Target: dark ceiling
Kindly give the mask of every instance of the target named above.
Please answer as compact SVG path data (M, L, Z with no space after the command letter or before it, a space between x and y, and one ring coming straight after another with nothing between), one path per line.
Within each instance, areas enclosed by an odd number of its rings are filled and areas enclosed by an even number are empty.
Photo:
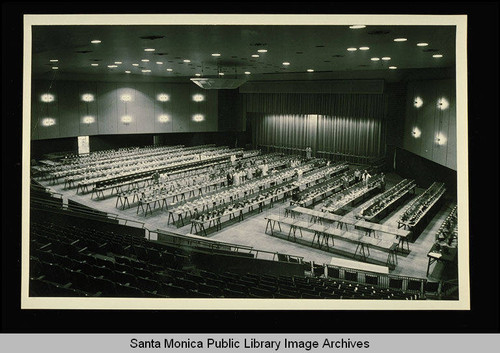
M369 26L359 29L352 29L345 25L326 26L304 25L155 25L148 26L103 25L52 25L32 27L32 73L34 79L73 79L107 81L136 80L160 81L181 81L197 75L216 77L221 72L228 78L245 76L245 71L252 73L246 77L250 80L330 79L348 74L352 76L389 79L403 70L434 69L453 69L455 65L455 26ZM390 60L371 61L372 57L390 57ZM393 40L402 37L408 39L399 43ZM100 44L92 44L91 40L101 40ZM443 54L442 58L434 58L433 54ZM416 46L421 42L426 42L428 46ZM258 53L262 49L267 49L266 53ZM397 66L391 71L388 66ZM360 51L359 47L370 47ZM155 50L146 52L147 47ZM349 52L347 48L357 48ZM113 69L107 65L117 65ZM214 58L213 53L221 54ZM282 64L289 61L288 67ZM315 72L306 72L309 68Z

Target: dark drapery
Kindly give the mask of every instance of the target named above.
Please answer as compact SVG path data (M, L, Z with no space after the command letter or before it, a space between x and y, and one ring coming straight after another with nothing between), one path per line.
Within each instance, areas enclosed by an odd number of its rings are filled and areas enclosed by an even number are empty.
M385 151L385 103L383 95L356 95L350 94L328 95L308 95L276 94L268 95L268 99L258 93L257 97L247 98L247 118L251 119L253 140L254 146L274 146L303 149L310 146L314 152L327 152L372 157L381 157ZM300 113L290 113L294 105ZM262 109L263 112L251 113L255 109ZM287 102L291 104L292 108L286 106ZM298 99L293 101L293 96Z

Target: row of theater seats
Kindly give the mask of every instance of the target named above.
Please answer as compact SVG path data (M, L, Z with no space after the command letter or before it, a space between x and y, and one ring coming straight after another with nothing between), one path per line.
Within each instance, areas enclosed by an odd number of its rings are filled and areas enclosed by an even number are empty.
M166 246L139 238L91 229L82 229L43 222L33 224L31 235L30 288L30 295L35 296L80 297L90 296L97 297L152 297L245 298L364 299L388 299L411 300L420 299L419 295L395 289L381 288L373 285L356 283L348 280L293 276L279 276L249 273L241 274L228 272L216 273L194 266L190 260L189 251Z

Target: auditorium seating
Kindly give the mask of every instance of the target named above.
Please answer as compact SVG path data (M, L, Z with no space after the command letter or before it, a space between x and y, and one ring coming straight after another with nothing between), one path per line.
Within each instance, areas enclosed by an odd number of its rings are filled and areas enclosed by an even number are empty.
M189 250L152 242L140 238L92 229L84 229L47 221L32 223L30 241L31 245L30 264L30 296L76 297L174 297L219 298L346 299L391 299L408 300L421 299L418 294L402 291L400 286L391 284L391 288L381 288L374 285L357 283L357 273L353 272L344 279L322 278L322 271L314 271L317 277L273 275L267 274L226 272L218 273L197 267L191 263Z

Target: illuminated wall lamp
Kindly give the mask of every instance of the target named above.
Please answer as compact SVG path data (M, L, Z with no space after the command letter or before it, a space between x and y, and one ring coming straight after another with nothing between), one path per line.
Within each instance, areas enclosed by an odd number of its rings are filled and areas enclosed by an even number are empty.
M419 138L421 135L421 130L417 127L415 127L412 131L412 136L415 138Z
M121 117L121 121L126 125L127 125L132 121L132 117L129 115L125 115Z
M159 122L164 123L168 122L170 119L169 115L163 114L159 116L158 119Z
M159 101L164 102L169 101L169 95L164 93L160 93L162 94L158 94L157 99Z
M194 100L192 101L199 102L203 101L205 97L203 96L205 95L200 94L197 94L193 95L192 99Z
M437 105L438 109L443 110L447 109L449 106L449 102L444 98L439 98L438 101Z
M416 97L414 100L414 105L416 108L420 108L423 104L423 100L419 97Z
M95 118L92 116L84 116L82 120L84 124L91 124L95 122Z
M193 116L192 120L196 122L200 122L204 120L204 115L200 114L197 114L193 115Z
M47 94L42 94L41 97L41 101L47 103L53 102L55 98L54 95L46 93Z
M132 96L129 94L123 94L120 98L122 101L127 102L131 101L132 100Z
M436 141L436 144L441 146L445 144L446 144L447 139L446 136L445 137L442 133L438 133L440 134L437 134L435 141Z
M43 126L47 127L55 125L56 123L55 119L48 117L43 119L42 120L41 122L42 126Z
M83 94L82 97L82 101L86 102L90 102L94 101L94 95L90 94Z

